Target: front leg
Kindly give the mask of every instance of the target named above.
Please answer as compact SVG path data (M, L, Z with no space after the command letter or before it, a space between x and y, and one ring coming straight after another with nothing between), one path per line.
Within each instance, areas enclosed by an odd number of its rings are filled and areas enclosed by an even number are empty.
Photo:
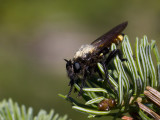
M87 71L88 67L84 66L83 73L83 78L81 79L81 83L80 90L78 96L81 96L83 92L83 86L84 88L86 81L85 83L87 75Z
M73 88L74 83L74 79L70 79L70 82L68 86L70 86L70 89L68 94L67 97L69 97Z

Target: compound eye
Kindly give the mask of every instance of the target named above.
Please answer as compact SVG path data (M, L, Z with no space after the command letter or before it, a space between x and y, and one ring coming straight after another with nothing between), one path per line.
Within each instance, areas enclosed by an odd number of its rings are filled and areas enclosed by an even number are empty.
M81 67L80 68L80 64L78 63L74 63L74 68L75 72L79 72Z

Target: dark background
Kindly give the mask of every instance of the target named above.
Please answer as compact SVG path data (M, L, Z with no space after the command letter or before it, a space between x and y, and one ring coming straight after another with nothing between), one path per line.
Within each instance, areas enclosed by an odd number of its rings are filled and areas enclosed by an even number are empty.
M115 26L125 21L130 22L124 32L130 37L133 49L136 37L142 38L144 34L148 36L149 40L154 39L159 43L160 33L160 8L159 6L160 2L155 2L143 0L125 1L105 0L93 1L80 0L82 1L70 0L67 1L63 0L41 1L35 0L21 1L21 2L9 0L8 1L2 0L0 2L0 100L11 98L20 104L24 104L28 107L33 106L35 115L40 109L44 109L48 111L53 108L62 115L67 114L74 120L82 120L87 119L87 115L72 110L70 104L58 96L58 93L67 94L69 90L68 84L69 80L66 75L64 58L68 59L72 58L74 54L82 44L86 44L91 42L104 33Z

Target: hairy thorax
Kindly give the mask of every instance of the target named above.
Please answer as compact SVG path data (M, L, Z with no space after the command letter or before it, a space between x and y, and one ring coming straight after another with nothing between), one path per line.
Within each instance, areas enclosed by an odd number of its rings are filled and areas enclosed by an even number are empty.
M95 47L92 45L87 45L89 44L85 45L82 45L79 50L75 53L73 60L74 61L85 64L86 65L91 66L95 66L100 59L101 61L101 56L98 55L100 54L95 54Z
M75 53L74 58L75 59L79 58L86 59L90 53L91 54L92 54L94 50L94 46L90 45L86 44L88 45L82 45L79 50Z

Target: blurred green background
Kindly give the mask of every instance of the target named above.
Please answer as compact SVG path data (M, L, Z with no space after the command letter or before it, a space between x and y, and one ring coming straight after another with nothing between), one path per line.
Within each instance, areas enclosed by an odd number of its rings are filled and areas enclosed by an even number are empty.
M69 90L68 84L69 80L66 75L64 58L68 59L72 58L74 54L82 44L86 44L91 42L104 33L113 27L125 21L129 22L128 26L125 30L125 32L129 37L132 43L132 47L134 47L135 39L137 37L143 37L143 35L147 35L149 39L155 39L159 43L160 33L160 6L159 8L160 1L156 2L143 0L125 1L105 0L95 1L87 0L89 1L81 0L82 1L70 0L67 1L63 0L42 1L34 0L23 1L1 0L0 3L0 101L4 98L11 98L20 104L24 104L29 107L30 106L34 107L35 114L41 109L45 109L48 111L53 108L62 115L67 114L74 120L82 120L87 119L86 115L75 111L71 109L71 105L58 96L57 93L67 94Z

